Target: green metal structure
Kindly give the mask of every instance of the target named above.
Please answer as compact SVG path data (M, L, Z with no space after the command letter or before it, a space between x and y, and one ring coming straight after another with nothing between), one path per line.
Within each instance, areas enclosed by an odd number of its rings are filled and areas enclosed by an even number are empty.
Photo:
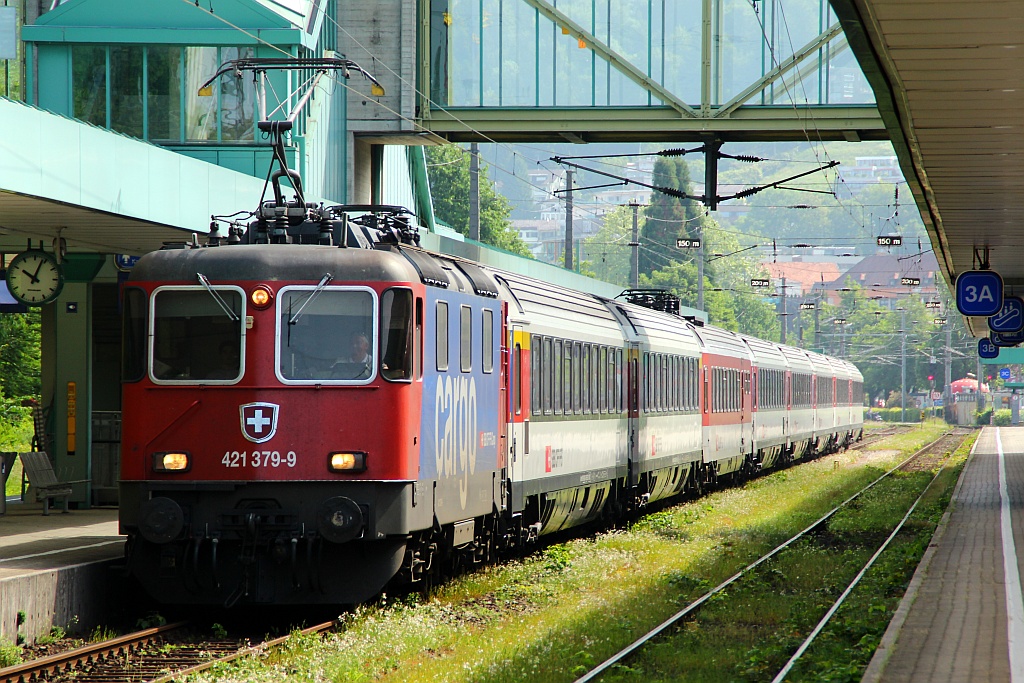
M305 13L288 10L286 5L264 0L224 0L213 10L183 1L150 3L127 0L72 0L41 16L36 24L23 27L22 36L27 46L27 101L47 110L154 143L184 155L247 174L264 177L271 159L270 149L255 131L256 89L250 77L222 78L208 97L199 94L199 86L225 61L250 57L308 57L333 55L336 47L335 0L307 4ZM346 89L340 82L326 78L297 120L287 149L290 165L299 170L310 193L340 201L346 200L347 166ZM303 74L269 73L268 110L281 106L273 118L283 118L299 96L294 91Z
M661 141L674 140L733 140L886 139L887 135L875 108L873 94L850 50L828 0L578 0L558 3L547 0L420 0L421 26L429 35L420 36L420 85L425 128L451 140Z

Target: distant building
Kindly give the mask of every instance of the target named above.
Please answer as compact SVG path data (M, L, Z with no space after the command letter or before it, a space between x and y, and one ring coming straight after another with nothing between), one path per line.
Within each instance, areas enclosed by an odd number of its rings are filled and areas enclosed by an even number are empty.
M863 186L871 184L888 184L897 185L904 182L904 177L898 163L897 156L876 156L856 157L853 166L839 166L839 177L850 193L855 192Z
M799 297L808 297L813 293L814 289L824 283L830 283L836 280L840 275L840 271L837 265L831 262L817 262L790 261L769 263L764 264L769 272L773 288L777 296L783 293L783 279L785 279L785 296L790 298Z
M911 258L882 253L866 257L851 267L837 279L820 287L825 293L831 303L839 303L839 288L856 286L864 290L866 296L877 300L884 308L894 308L899 298L911 294L919 297L924 301L938 300L938 290L936 281L939 271L938 263L933 253L929 252ZM920 280L920 285L907 284L905 279Z

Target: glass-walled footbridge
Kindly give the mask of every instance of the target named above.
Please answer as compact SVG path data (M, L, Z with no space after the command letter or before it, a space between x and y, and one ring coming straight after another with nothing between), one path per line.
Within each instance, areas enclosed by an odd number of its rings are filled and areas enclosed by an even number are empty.
M886 139L887 135L876 110L873 96L827 0L420 0L419 112L426 128L451 140L566 140L577 142L656 140L700 140L711 134L722 140Z

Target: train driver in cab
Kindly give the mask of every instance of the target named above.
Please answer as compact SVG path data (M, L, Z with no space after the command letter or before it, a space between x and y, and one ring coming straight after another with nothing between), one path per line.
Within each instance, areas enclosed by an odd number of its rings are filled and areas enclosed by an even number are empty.
M339 379L366 379L370 377L373 371L373 360L369 338L365 333L357 332L351 335L349 343L349 351L347 356L335 362L331 367L333 377Z

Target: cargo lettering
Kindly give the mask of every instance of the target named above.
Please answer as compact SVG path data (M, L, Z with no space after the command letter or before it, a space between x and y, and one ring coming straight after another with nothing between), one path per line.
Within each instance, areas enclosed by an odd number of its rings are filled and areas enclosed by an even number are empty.
M477 391L475 378L462 376L453 378L449 376L437 382L435 393L435 421L434 425L435 463L438 477L458 477L461 508L467 506L469 487L469 476L475 472L477 449Z

